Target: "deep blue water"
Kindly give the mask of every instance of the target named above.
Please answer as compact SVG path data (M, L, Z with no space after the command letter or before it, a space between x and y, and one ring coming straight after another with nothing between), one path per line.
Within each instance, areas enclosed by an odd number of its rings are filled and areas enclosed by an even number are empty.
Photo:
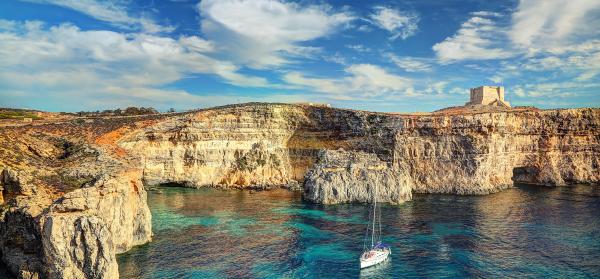
M260 192L252 194L246 191L224 191L209 189L162 188L162 193L150 192L148 199L153 215L154 242L134 249L118 258L121 278L395 278L402 277L435 278L475 277L492 278L567 278L600 278L600 186L581 186L550 188L531 186L520 186L500 193L483 196L418 195L411 201L399 206L385 205L382 210L383 233L387 242L392 245L392 259L382 266L360 271L358 266L369 210L365 204L322 206L303 202L299 195L283 191Z

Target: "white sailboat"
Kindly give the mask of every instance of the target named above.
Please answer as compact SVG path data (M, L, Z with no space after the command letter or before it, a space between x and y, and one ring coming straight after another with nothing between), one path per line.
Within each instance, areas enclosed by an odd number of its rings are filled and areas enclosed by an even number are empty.
M373 210L372 219L367 230L363 247L364 250L360 258L360 267L361 269L376 265L385 261L388 259L391 253L391 248L381 241L381 210L378 211L376 199L377 193L377 185L375 183L373 199ZM370 234L370 246L367 247L369 236Z

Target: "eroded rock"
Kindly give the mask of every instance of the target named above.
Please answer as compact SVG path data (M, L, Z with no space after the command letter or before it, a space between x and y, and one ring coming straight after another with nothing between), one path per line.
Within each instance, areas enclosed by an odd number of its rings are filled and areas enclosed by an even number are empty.
M33 178L30 174L23 171L21 172L7 168L0 172L0 187L5 195L9 196L20 195L24 195L28 196L33 195L36 191L36 187L32 182Z
M324 150L319 153L317 162L307 173L304 184L304 198L310 201L325 204L332 204L350 202L372 202L376 187L377 201L398 204L410 200L412 196L412 189L413 183L411 177L406 174L402 170L391 168L374 154L362 152Z
M50 278L63 278L67 279L84 278L118 278L118 268L112 238L113 234L103 220L95 216L89 216L74 214L50 214L45 217L43 231L43 252L46 269L46 275Z

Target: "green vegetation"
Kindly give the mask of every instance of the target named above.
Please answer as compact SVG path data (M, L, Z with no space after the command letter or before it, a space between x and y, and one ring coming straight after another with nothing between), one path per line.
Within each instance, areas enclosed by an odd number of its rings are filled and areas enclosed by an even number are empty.
M281 161L276 154L270 154L270 159L273 165L277 167L280 167L282 163L281 162Z
M56 189L66 193L76 189L80 188L89 183L91 183L95 180L91 177L87 177L83 178L74 177L62 174L53 174L55 175L42 176L41 179L43 181L48 185Z
M83 186L94 181L95 180L91 177L79 178L70 176L62 175L60 176L65 185L67 185L67 188L75 189Z
M65 113L68 114L83 117L109 116L124 116L139 115L143 115L160 114L157 110L151 107L128 107L125 109L120 109L99 111L93 111L85 112L87 111L82 111L75 113Z
M237 162L237 169L238 169L242 171L248 170L251 171L255 168L252 168L249 164L248 159L244 156L245 157L238 158L236 164Z
M0 119L19 119L30 118L35 120L37 119L41 119L32 111L27 110L9 109L0 109Z

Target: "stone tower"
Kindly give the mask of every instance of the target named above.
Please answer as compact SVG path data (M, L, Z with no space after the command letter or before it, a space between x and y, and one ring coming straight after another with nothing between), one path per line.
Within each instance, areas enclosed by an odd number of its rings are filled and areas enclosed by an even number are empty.
M467 106L482 105L492 106L511 107L509 103L504 100L504 87L500 86L482 86L480 87L470 89L470 101L464 105Z

